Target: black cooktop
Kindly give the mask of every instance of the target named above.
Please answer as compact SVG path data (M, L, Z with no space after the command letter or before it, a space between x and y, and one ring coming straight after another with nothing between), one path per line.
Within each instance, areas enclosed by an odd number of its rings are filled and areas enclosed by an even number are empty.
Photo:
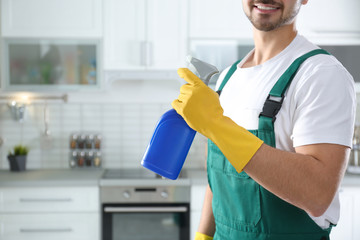
M161 178L160 176L153 172L144 168L135 168L133 169L109 169L105 170L104 175L103 173L102 179L150 179Z

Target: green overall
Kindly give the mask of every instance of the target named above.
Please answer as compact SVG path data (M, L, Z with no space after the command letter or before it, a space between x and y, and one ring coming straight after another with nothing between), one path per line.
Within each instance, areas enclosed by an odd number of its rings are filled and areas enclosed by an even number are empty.
M220 150L213 142L209 140L208 147L208 180L213 193L212 207L216 225L215 240L328 240L331 227L323 230L310 218L306 212L280 199L262 187L244 172L238 173L225 157ZM275 143L274 125L275 117L281 107L285 92L292 80L301 64L308 58L317 54L329 54L321 48L310 52L296 59L280 78L273 87L266 101L262 112L259 117L259 125L257 130L251 130L249 131L264 141L268 145L276 148ZM229 79L236 69L239 60L230 69L223 81L218 91L219 94Z

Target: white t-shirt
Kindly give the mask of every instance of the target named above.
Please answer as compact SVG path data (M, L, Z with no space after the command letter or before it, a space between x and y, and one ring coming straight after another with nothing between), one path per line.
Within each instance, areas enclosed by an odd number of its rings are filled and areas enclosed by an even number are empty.
M333 56L322 54L309 57L301 66L285 94L285 98L274 124L276 143L278 149L294 152L296 147L306 145L320 143L330 143L343 145L351 147L354 127L356 104L356 97L353 78L337 59ZM242 64L253 52L252 50L238 65L237 69L227 83L221 93L220 101L226 115L239 125L249 130L254 130L258 128L259 115L262 110L265 101L271 89L280 77L295 59L308 52L318 48L301 35L297 35L290 45L280 53L263 64L248 68L241 68ZM311 217L321 228L327 228L330 222L334 224L338 222L340 210L339 197L337 193L329 208L321 217ZM215 88L218 89L229 68L222 72Z

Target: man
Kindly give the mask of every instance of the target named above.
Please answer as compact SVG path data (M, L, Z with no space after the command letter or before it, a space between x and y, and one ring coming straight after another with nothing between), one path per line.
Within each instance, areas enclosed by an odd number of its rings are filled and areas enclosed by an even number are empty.
M345 171L353 133L356 100L353 79L341 64L335 58L308 41L296 31L295 20L301 6L306 4L308 0L243 0L243 10L253 25L255 47L244 59L225 70L221 75L217 84L218 94L209 88L187 69L179 69L179 75L189 83L181 87L179 98L172 103L175 110L184 117L189 126L209 138L207 167L208 171L209 186L206 192L201 219L196 239L205 239L278 240L320 240L329 239L330 228L338 222L340 208L339 203L338 188Z

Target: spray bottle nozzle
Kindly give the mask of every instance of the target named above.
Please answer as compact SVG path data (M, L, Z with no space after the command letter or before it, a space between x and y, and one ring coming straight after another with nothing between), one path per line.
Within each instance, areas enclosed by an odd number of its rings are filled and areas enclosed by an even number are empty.
M189 69L196 75L197 75L207 86L210 80L213 75L219 73L218 69L214 66L191 56L187 56L187 61L189 64Z

